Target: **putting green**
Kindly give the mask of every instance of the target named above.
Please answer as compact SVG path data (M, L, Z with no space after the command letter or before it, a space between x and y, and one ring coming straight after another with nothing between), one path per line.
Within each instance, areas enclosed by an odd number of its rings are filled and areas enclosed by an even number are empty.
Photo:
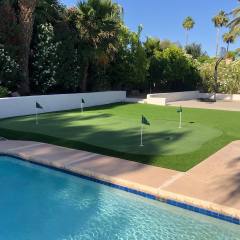
M220 121L223 114L228 114L240 117L239 113L209 110L195 109L183 109L183 122L181 130L178 128L179 120L179 115L174 107L162 107L150 105L138 104L117 104L87 109L83 114L80 110L43 114L39 115L39 124L35 125L35 116L30 116L7 119L0 121L0 128L4 130L7 138L7 130L12 130L19 139L22 131L27 139L38 140L36 136L41 135L41 139L45 140L43 136L48 136L64 140L65 144L61 143L59 144L68 146L68 142L73 144L75 148L85 149L82 143L88 146L87 150L93 151L126 158L133 160L180 170L186 170L193 166L211 153L215 152L219 148L226 144L230 140L230 135L233 140L237 138L239 131L237 128L237 121L234 123L235 131L232 126L224 127L225 118ZM144 126L143 137L144 146L140 148L140 137L141 117L142 113L152 125ZM46 138L46 142L52 142ZM215 140L216 145L212 144ZM192 159L183 159L188 157Z

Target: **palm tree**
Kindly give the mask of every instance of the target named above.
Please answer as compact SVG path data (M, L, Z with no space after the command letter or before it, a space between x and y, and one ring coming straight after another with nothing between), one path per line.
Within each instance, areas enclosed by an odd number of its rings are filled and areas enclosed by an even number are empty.
M29 64L30 46L32 38L33 27L34 21L34 14L36 6L38 1L36 0L4 0L5 7L7 5L9 9L13 16L11 24L14 25L17 30L15 36L17 47L18 48L17 53L18 63L20 67L21 76L21 80L19 84L19 92L24 95L28 95L30 93L29 74ZM10 35L13 33L9 32L8 34Z
M240 7L237 7L237 8L233 10L231 14L232 14L234 18L228 25L229 28L230 26L231 32L235 37L240 35ZM240 3L240 0L239 1Z
M93 62L97 62L97 63L105 66L109 61L113 59L114 55L117 50L118 42L118 34L120 31L122 23L122 9L118 4L114 3L110 0L90 0L79 2L77 9L71 9L74 13L74 20L76 28L78 32L81 43L81 49L83 53L84 63L83 76L81 90L85 91L87 90L88 80L88 75L90 64Z
M226 33L223 35L223 40L227 45L227 53L229 50L229 45L234 42L235 38L234 34L233 34L230 32Z
M186 34L186 47L188 44L188 39L189 35L188 37L188 32L194 27L195 23L192 17L188 16L183 22L183 25L182 23L184 30L185 28Z
M224 11L220 11L217 15L212 18L212 20L217 30L216 37L216 57L218 56L219 46L219 40L220 32L220 28L227 25L229 21L229 19L227 15Z

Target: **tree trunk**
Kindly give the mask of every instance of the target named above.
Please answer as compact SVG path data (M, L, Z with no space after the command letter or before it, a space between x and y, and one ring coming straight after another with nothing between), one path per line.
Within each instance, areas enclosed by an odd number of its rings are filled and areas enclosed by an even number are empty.
M87 84L88 76L89 66L89 62L87 61L85 66L84 69L83 77L81 86L81 90L84 92L88 91L87 90Z
M217 32L216 41L216 59L218 57L219 47L219 36L220 30L221 29L217 28Z
M188 37L188 31L187 29L185 33L186 37L186 43L185 43L187 47L188 44L189 35Z
M227 46L227 54L229 51L229 47L230 43L228 41Z
M18 0L18 9L19 7L18 19L21 33L20 36L20 51L19 55L20 59L20 65L22 76L22 80L19 87L19 91L22 95L26 95L30 94L29 72L29 64L30 46L32 38L34 19L34 14L37 2L37 0Z

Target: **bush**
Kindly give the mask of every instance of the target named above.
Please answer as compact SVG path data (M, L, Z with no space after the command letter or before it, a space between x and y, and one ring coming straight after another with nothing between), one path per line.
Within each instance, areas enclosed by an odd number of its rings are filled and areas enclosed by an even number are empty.
M176 47L172 47L166 49L161 52L157 52L151 60L150 67L150 76L151 82L156 84L157 90L164 91L178 91L195 90L197 87L200 80L200 77L197 66L198 62L188 55L181 49Z
M235 94L240 93L240 59L239 61L235 61L229 64L227 64L224 60L220 65L218 71L218 91L221 93ZM209 92L213 92L214 90L214 72L215 62L211 62L213 63L206 63L202 64L199 68L201 74L203 87L204 90Z
M3 86L9 88L7 89L15 90L15 89L17 85L17 80L19 77L19 66L17 63L10 55L6 50L3 45L0 45L0 84Z
M0 98L7 97L8 95L8 89L4 87L1 87L0 85Z
M38 29L39 29L37 42L36 46L34 50L32 66L33 66L33 85L36 90L42 93L46 93L56 85L56 70L58 66L58 58L57 53L58 47L60 43L54 41L54 30L52 24L41 24Z

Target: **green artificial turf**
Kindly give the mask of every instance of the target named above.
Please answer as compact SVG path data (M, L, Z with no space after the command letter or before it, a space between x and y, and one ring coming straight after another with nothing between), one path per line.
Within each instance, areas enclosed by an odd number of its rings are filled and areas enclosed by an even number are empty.
M225 145L232 141L240 138L240 112L231 112L214 110L192 109L187 108L183 109L183 127L178 129L179 115L174 107L165 107L142 104L115 104L98 107L90 108L83 113L79 110L42 114L39 117L39 124L35 125L35 116L29 116L6 119L0 121L0 135L12 139L20 139L40 141L78 149L81 149L124 158L144 163L182 171L188 170ZM144 136L143 134L144 147L140 147L140 137L141 117L142 113L150 122L151 126L144 126Z

